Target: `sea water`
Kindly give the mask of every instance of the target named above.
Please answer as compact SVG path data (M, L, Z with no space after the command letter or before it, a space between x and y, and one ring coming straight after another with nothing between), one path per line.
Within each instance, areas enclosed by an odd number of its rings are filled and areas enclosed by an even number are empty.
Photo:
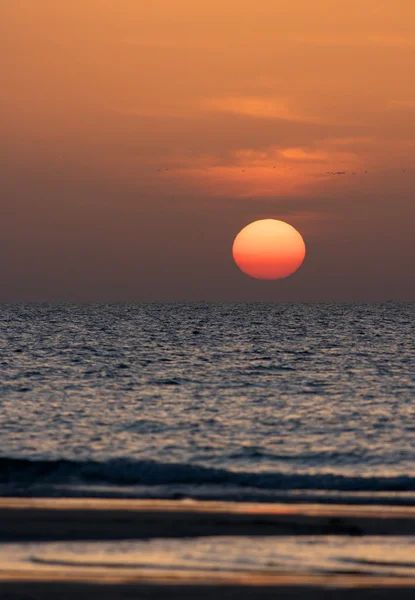
M386 303L382 304L217 304L213 303L47 304L0 304L0 420L0 495L108 496L176 498L180 497L270 501L278 499L361 502L415 503L415 304Z

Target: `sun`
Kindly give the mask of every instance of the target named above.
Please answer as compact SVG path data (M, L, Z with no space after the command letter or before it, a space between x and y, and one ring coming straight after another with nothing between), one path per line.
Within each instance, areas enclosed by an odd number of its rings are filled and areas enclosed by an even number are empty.
M273 219L265 219L253 222L241 230L235 238L232 249L233 257L238 267L246 274L257 279L272 280L285 278L291 275L300 267L305 257L306 249L304 241L300 233L293 227L287 223Z

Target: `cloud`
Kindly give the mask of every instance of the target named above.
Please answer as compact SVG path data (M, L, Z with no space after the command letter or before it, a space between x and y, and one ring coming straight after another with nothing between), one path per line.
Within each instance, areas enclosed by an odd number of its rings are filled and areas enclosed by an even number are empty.
M247 96L235 96L237 97L208 98L201 101L201 108L210 111L267 119L304 120L304 117L294 113L290 108L286 99L282 98Z
M295 148L288 148L280 151L280 156L286 159L297 162L327 162L330 157L327 152L319 151L312 151L299 147Z
M356 33L351 31L331 33L321 31L319 32L293 32L282 36L285 42L301 45L320 46L343 47L368 47L372 46L392 48L412 48L415 44L413 37L408 36L398 33L365 31Z
M398 110L402 109L407 110L411 110L415 109L415 100L409 99L403 99L401 100L391 100L387 105L386 109Z

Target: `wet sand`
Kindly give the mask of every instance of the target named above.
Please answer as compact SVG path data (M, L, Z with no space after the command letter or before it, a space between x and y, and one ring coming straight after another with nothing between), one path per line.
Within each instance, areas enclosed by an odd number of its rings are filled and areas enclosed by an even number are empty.
M0 542L60 540L110 540L229 535L271 535L382 535L386 536L415 535L415 508L402 507L251 504L181 501L159 501L80 499L0 499ZM92 567L42 566L28 563L23 566L3 563L0 567L0 600L80 599L184 598L237 598L241 600L255 598L354 599L415 598L415 578L358 575L283 573L195 571L172 572L164 568L144 569Z
M414 600L415 581L395 581L381 580L361 581L357 578L347 577L337 578L333 576L324 578L302 577L276 577L272 579L256 578L220 581L213 577L208 580L190 581L148 580L135 580L119 578L115 580L107 580L102 578L98 581L91 580L83 581L79 578L72 580L55 578L47 580L0 580L0 597L4 600L72 600L124 600L143 599L162 600L231 599L248 600L277 598L283 600L294 598L308 600L370 600L375 599Z
M345 535L415 535L415 507L404 507L304 504L260 504L192 501L87 499L24 499L2 498L0 502L0 541L21 540L90 540L139 539L143 538L230 535L316 535L320 534Z

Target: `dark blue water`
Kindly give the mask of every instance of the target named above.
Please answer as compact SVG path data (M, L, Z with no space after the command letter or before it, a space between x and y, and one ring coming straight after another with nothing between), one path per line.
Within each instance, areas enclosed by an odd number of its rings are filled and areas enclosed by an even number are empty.
M415 502L415 304L371 304L0 304L1 381L0 386L0 494L200 497L269 500L285 497L338 499L391 502Z

